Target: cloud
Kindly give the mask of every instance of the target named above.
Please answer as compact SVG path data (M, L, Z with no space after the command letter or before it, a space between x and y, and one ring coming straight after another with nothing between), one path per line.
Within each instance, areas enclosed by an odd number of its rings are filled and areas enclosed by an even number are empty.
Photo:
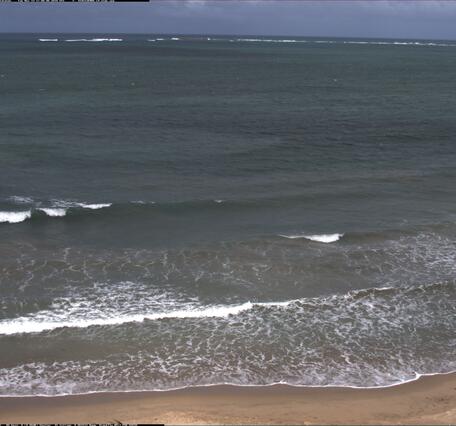
M277 35L413 38L456 38L456 2L431 0L427 1L404 0L400 1L337 1L245 0L153 0L149 3L58 3L24 4L5 3L1 5L0 30L6 32L94 32L121 33L125 32L148 33L183 33Z

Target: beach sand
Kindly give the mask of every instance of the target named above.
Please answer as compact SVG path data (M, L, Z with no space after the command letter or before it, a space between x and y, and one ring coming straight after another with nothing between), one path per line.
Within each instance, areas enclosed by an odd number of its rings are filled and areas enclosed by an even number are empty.
M301 388L282 385L262 387L213 386L162 392L106 393L85 395L54 397L0 397L0 423L62 423L114 422L131 423L206 424L236 423L253 424L328 424L447 424L456 423L456 373L423 377L416 381L388 388L374 389L327 388Z

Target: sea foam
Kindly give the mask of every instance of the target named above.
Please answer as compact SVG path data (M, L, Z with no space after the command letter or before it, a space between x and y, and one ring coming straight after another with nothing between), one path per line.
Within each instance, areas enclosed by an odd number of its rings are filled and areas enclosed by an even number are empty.
M300 239L302 238L317 242L326 243L330 243L338 241L345 234L341 233L337 233L333 234L325 234L303 235L288 235L280 234L280 236L285 238L292 239Z
M7 335L23 333L38 333L44 331L65 327L84 328L92 326L97 326L116 325L134 322L142 322L146 320L157 320L171 318L183 319L186 318L193 318L226 317L230 315L236 315L241 312L252 308L255 304L248 302L239 305L217 306L212 306L205 308L192 308L152 314L122 315L109 317L89 318L83 318L71 320L54 320L51 312L42 311L37 318L33 315L9 320L0 321L0 334ZM46 319L48 313L48 319Z
M18 223L22 222L31 217L31 211L29 210L27 211L21 211L17 212L9 211L4 211L0 212L0 223Z
M7 199L15 203L20 204L29 204L34 202L33 198L24 196L11 196Z
M353 309L362 303L364 312L376 312L378 303L384 303L377 297L392 297L428 291L431 296L435 286L445 289L451 285L438 283L423 286L398 288L390 286L375 287L350 291L342 295L338 294L323 297L303 298L282 301L264 302L252 302L248 301L240 304L199 306L192 304L175 309L171 305L168 311L135 314L127 313L117 313L111 310L100 310L98 305L88 301L69 299L63 300L65 309L49 310L44 310L13 319L5 319L0 321L0 335L9 335L25 333L38 333L66 327L77 328L85 328L93 326L107 326L171 319L220 318L225 318L238 315L244 312L260 308L266 309L270 308L287 309L291 306L300 309L305 305L313 309L320 307L331 306L346 309Z
M51 217L62 217L66 215L66 209L62 208L38 208L38 210L43 211L47 215Z
M82 208L95 210L97 209L106 208L112 206L112 203L91 203L81 202L62 200L53 200L52 205L56 208L66 208L64 209L73 208Z
M112 203L104 203L94 204L80 203L76 203L77 206L84 208L91 209L95 210L96 209L106 208L112 206Z
M94 38L92 39L66 39L65 42L119 42L123 41L123 39L115 38Z

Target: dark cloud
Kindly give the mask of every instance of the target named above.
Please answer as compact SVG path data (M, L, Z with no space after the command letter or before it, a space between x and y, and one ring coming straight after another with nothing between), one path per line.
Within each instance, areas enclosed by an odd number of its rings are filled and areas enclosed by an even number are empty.
M153 0L149 3L0 3L0 32L84 32L133 33L231 34L328 36L456 39L456 2L446 1L299 1L274 0L266 1L206 0Z

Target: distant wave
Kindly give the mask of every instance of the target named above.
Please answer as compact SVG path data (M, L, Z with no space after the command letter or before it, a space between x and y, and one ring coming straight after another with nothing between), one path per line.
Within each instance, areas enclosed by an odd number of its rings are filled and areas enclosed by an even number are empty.
M157 204L153 201L136 200L135 201L131 201L132 204L146 205L148 204L150 205Z
M76 205L80 207L94 210L99 209L106 208L112 206L112 203L108 203L92 204L80 203L76 203Z
M342 44L356 44L379 45L391 45L414 46L439 46L443 47L456 46L456 44L429 42L405 41L395 41L391 42L383 41L343 41Z
M62 217L66 215L67 210L63 208L38 208L37 210L43 211L45 213L49 216L52 217Z
M87 209L95 210L110 207L114 204L112 203L91 203L81 202L62 200L54 200L53 202L52 200L53 207L62 208L78 208L76 207Z
M26 211L10 211L12 212L6 211L0 211L0 223L18 223L22 222L31 217L32 212L33 211L30 210Z
M302 238L317 242L326 243L330 243L338 241L345 234L341 233L337 233L333 234L326 234L304 235L288 235L280 234L280 236L285 238L292 239L300 239Z
M276 43L306 43L310 42L306 40L284 39L268 39L248 38L240 38L236 39L231 39L228 41L233 42L257 42Z
M24 196L12 196L8 198L8 200L18 204L29 204L34 202L33 198Z
M123 41L123 39L117 38L94 38L92 39L66 39L65 42L119 42Z
M147 39L148 42L165 41L180 41L181 39L182 38L175 37L171 37L169 38L163 38Z
M199 41L220 42L243 43L296 43L319 44L336 44L359 45L375 45L408 46L448 47L455 47L456 43L452 43L433 41L427 41L377 40L324 40L302 39L287 39L253 38L219 38L203 37L199 38L191 37L168 37L166 38L156 38L143 40L147 42L170 41ZM121 42L125 39L119 38L96 38L64 39L66 40L39 38L39 42L56 42L60 41L69 42Z
M87 39L84 38L80 39L66 39L63 41L68 42L118 42L123 41L123 39L117 38L97 38ZM57 42L60 40L58 39L44 39L40 38L39 41L42 42Z
M252 38L238 38L236 39L229 39L228 42L244 42L281 43L305 43L328 44L344 44L367 45L386 45L409 46L424 46L451 47L456 46L456 43L427 42L419 41L381 41L365 40L367 41L359 40L307 40L285 39L274 39Z
M28 219L33 218L36 212L40 212L44 213L48 216L53 218L66 216L69 209L83 209L96 210L111 207L113 203L89 203L58 200L51 203L51 206L42 207L41 202L37 202L30 210L22 211L0 211L0 223L8 223L13 224L20 223ZM16 204L33 204L34 200L29 197L12 196L7 199Z

